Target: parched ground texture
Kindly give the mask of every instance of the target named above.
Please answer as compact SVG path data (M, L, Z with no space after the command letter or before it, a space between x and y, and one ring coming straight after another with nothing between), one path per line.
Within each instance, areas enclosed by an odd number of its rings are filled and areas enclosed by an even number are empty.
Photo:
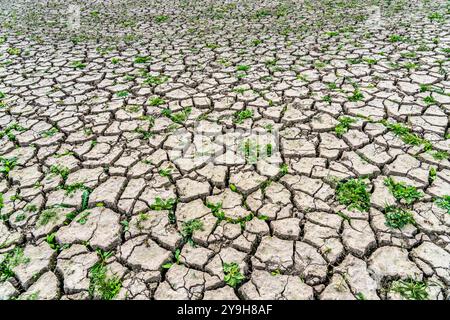
M344 1L314 0L296 1L134 1L20 1L0 0L0 299L449 299L450 271L450 94L448 72L450 49L449 1Z

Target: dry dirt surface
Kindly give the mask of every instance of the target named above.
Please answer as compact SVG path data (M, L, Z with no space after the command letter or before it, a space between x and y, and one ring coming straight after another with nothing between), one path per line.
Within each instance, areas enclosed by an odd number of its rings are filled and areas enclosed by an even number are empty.
M434 299L450 298L450 83L448 77L450 49L449 1L403 0L206 1L182 0L46 1L0 0L0 299Z

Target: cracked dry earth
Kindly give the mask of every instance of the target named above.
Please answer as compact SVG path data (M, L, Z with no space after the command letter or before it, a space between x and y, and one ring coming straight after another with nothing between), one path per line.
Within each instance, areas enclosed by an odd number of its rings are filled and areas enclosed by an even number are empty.
M450 266L449 57L450 42L449 3L445 1L131 1L0 1L0 158L1 162L0 299L449 299ZM77 7L80 11L80 26L76 26Z

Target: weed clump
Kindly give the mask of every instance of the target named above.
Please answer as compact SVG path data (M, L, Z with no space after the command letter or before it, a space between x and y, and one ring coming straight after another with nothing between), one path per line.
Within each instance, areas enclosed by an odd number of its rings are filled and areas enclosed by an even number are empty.
M360 211L368 211L370 207L370 194L367 190L367 185L362 181L358 179L351 179L344 182L343 181L339 182L336 188L336 196L339 203L345 205L350 209L356 209Z
M403 200L407 205L411 204L415 202L423 197L423 193L419 192L416 187L407 185L401 182L395 182L391 177L384 179L384 183L388 188L393 195L398 201Z
M422 281L418 281L413 279L408 279L406 280L399 280L393 282L390 288L391 291L400 294L404 298L410 300L428 300L428 294L427 289L428 287L426 283Z
M245 278L240 272L240 268L238 264L234 262L230 263L223 263L223 271L225 275L224 278L225 283L229 285L230 287L234 288L242 282Z
M385 224L390 227L400 229L409 224L415 225L416 221L411 213L401 208L393 206L387 206L385 209L385 217L386 221Z

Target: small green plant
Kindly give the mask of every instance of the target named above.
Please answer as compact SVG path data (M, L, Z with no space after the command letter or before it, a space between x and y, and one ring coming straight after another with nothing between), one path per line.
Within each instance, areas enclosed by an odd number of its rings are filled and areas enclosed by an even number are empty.
M52 127L52 128L41 133L41 136L45 138L54 136L55 134L59 132L58 128L54 127Z
M429 95L430 96L427 96L422 100L428 105L436 104L436 101L433 96Z
M446 195L435 199L434 202L435 202L437 206L447 211L448 214L450 214L450 195Z
M264 128L268 133L272 133L273 129L273 124L268 124L264 126Z
M450 156L448 152L446 151L435 151L432 153L432 157L437 160L442 160L449 159Z
M154 86L162 84L167 81L168 77L164 76L156 76L148 75L146 79L145 78L144 83L150 85L150 86Z
M327 86L329 90L336 90L338 87L336 83L334 82L332 82L327 85Z
M192 238L193 233L198 230L203 230L203 222L198 219L194 219L187 221L183 222L181 234L182 234L184 241L194 246L194 242Z
M73 67L75 69L84 69L86 66L87 65L80 61L74 61L71 63L71 67Z
M139 64L147 63L147 62L151 61L151 57L145 56L138 56L134 59L134 63Z
M75 221L78 223L82 225L86 224L88 220L88 218L91 213L90 211L84 211L82 212L81 212L77 220Z
M370 207L370 195L367 189L367 185L362 181L358 179L351 179L346 181L342 181L337 184L336 191L336 196L339 203L345 205L350 209L356 209L360 211L368 211Z
M234 262L230 263L223 263L223 271L225 275L224 278L225 283L229 285L230 287L234 288L242 282L245 278L240 272L240 268L238 264Z
M325 95L322 99L323 102L328 102L326 103L330 104L332 103L332 99L330 95Z
M419 192L416 187L407 185L401 182L395 182L391 177L384 179L384 183L396 199L400 201L401 200L405 201L407 204L411 204L415 202L423 197L423 193Z
M36 291L38 292L34 292L29 294L25 294L25 296L23 297L19 297L19 300L38 300L40 291Z
M239 65L236 67L236 71L243 71L245 72L249 70L250 68L250 66L246 65Z
M385 217L386 221L385 224L390 227L400 229L409 224L415 225L415 221L413 215L409 212L399 207L393 206L386 206L385 209Z
M147 121L149 123L149 127L152 128L154 126L155 122L155 118L153 116L149 115L143 115L138 119L145 121Z
M322 68L326 67L327 64L324 62L320 61L316 61L314 64L314 67L317 69L322 69Z
M415 63L411 62L406 62L408 63L403 64L403 67L407 69L407 70L418 69L419 66Z
M425 282L416 280L410 278L406 280L398 280L393 282L390 287L390 291L400 294L404 298L410 300L428 300L428 293L427 291L428 287Z
M17 140L15 135L14 132L22 132L27 130L17 123L13 123L9 125L4 129L5 130L0 131L0 139L1 139L5 136L7 137L9 141L14 142L18 141Z
M355 295L356 299L359 300L366 300L366 299L363 293L359 292L358 291Z
M263 18L271 15L271 11L270 10L265 8L260 8L262 9L259 9L255 12L254 17L257 19Z
M122 282L120 278L114 275L109 277L107 274L107 269L104 257L92 267L89 272L90 283L89 290L89 295L92 297L97 297L103 300L111 300L115 298L119 292L122 286Z
M78 214L78 212L77 211L73 211L71 212L67 214L66 215L66 219L69 221L65 224L67 224L74 220Z
M50 168L50 173L54 175L60 175L64 182L66 181L68 177L70 172L69 168L63 166L57 165L52 165Z
M169 18L169 16L165 15L159 15L155 17L155 21L158 23L162 23L167 21Z
M428 176L428 180L429 184L431 184L435 181L437 176L437 172L435 167L430 167Z
M9 279L14 276L13 268L21 264L25 264L29 263L30 259L24 256L23 248L17 247L12 251L6 254L6 255L0 263L0 283L5 281Z
M249 119L253 117L253 111L248 109L247 109L236 112L234 115L234 123L238 124L242 124L243 123L245 119Z
M129 221L125 220L121 220L123 221L120 221L120 223L123 227L123 229L126 233L129 229Z
M431 21L435 21L440 22L445 21L445 19L444 15L438 12L433 12L428 15L429 20Z
M225 220L226 216L225 217L225 213L222 209L222 204L221 202L217 203L216 204L207 202L206 205L209 209L210 208L213 215L214 216L220 221Z
M150 139L153 135L152 133L140 127L137 127L134 131L139 134L139 139L146 140Z
M82 194L82 197L81 210L86 210L88 206L89 196L91 192L91 189L87 188L85 188Z
M205 47L213 50L219 48L220 46L216 43L207 43L206 42Z
M237 87L233 89L233 93L234 92L238 94L244 94L247 89L241 87Z
M362 63L363 60L360 58L352 58L347 60L350 64L354 65L352 64L358 64Z
M373 65L377 63L378 61L376 59L370 58L364 58L363 60L369 65Z
M176 202L176 199L170 198L165 200L158 197L157 197L152 205L150 205L150 209L153 210L160 211L164 210L168 210L168 217L169 221L172 225L176 223L176 217L174 211L175 206Z
M54 155L55 158L59 158L67 156L75 155L75 153L71 151L67 150L64 151L59 153L58 153Z
M266 144L266 155L269 157L271 157L273 153L273 148L272 144Z
M40 226L44 226L48 224L48 223L57 219L57 213L55 209L48 209L43 211L42 211L37 222L37 225Z
M22 49L18 48L11 47L7 49L7 53L10 55L12 55L19 56L21 54L21 50Z
M11 170L13 170L17 163L17 159L16 157L10 158L6 158L0 157L0 173L4 175L6 177L8 177Z
M15 221L16 222L20 222L26 219L26 215L22 213L17 215L16 214Z
M91 17L95 18L99 18L100 14L100 12L96 10L94 10L89 13Z
M155 107L165 104L165 100L159 97L153 97L155 98L151 98L148 102L150 106L157 106ZM163 115L165 115L164 113Z
M273 276L277 276L281 275L281 271L279 269L275 269L277 270L271 271L271 275Z
M120 91L116 93L116 97L120 98L124 98L129 96L129 92L125 90L121 91Z
M34 204L28 204L24 209L25 212L36 212L38 209L36 205Z
M251 42L253 46L257 46L262 43L262 40L258 39L253 39Z
M113 255L113 252L109 251L104 251L101 249L97 249L96 252L100 260L100 264L101 263L105 264L109 258Z
M154 204L151 205L149 209L159 211L164 210L173 210L176 200L172 198L166 199L164 200L158 197L155 200Z
M415 52L403 52L400 54L403 58L408 59L412 59L417 57L417 53Z
M391 35L389 38L389 42L393 43L397 42L401 42L405 40L404 39L402 36L394 34L395 35Z
M162 265L162 268L165 269L170 269L173 265L174 263L179 264L180 264L181 252L179 248L178 247L175 251L174 255L174 259L171 260L174 262L169 262Z
M140 229L141 231L142 227L142 223L148 220L149 220L150 216L148 213L140 213L138 216L136 224L139 230Z
M272 59L268 60L264 62L265 66L269 67L273 67L276 66L277 62L277 60L275 59Z
M51 233L46 236L46 241L53 250L58 250L59 248L59 246L57 242L56 241L56 233Z
M246 77L248 75L244 72L237 72L236 74L236 78L240 80Z
M261 146L253 141L249 139L246 139L242 144L240 148L242 153L244 157L248 163L253 164L257 162L258 160L262 155L262 153ZM271 153L271 146L270 148L269 147Z
M339 122L338 126L337 124L334 130L335 132L338 137L342 137L343 134L347 132L351 124L356 122L356 120L349 117L340 117L338 121L340 121Z
M280 169L279 172L281 176L283 176L287 174L289 170L289 168L288 164L284 163L280 165Z
M411 132L411 130L400 123L390 123L384 120L380 122L387 127L388 130L393 132L396 136L399 136L404 143L416 146L423 145L424 150L429 150L433 147L432 146L430 142L422 138L416 134Z
M65 190L65 195L72 196L75 191L79 190L83 190L88 189L83 183L80 183L78 182L73 184L67 185L65 185L63 189Z
M170 119L174 122L180 124L184 123L188 118L192 111L192 108L188 107L187 107L182 110L178 112L174 113L169 109L164 109L162 113L164 115Z
M364 95L358 90L356 89L351 96L348 97L348 100L351 102L355 102L360 101L364 99Z
M170 168L163 168L158 171L159 175L163 177L168 177L169 179L172 175L172 169Z
M329 32L325 32L325 36L326 35L330 37L334 37L339 35L339 31L327 31Z
M425 92L430 91L430 87L429 85L421 84L420 85L420 92Z

